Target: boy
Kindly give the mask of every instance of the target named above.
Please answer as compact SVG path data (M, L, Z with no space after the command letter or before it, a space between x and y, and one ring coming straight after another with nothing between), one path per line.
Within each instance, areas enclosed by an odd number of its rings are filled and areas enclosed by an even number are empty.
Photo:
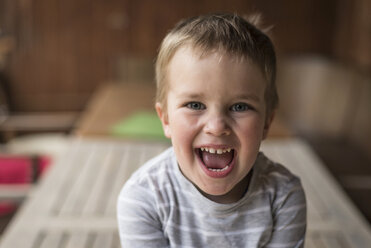
M124 247L303 247L306 227L306 206L304 193L299 179L282 166L271 161L259 151L260 143L266 136L273 118L278 99L275 86L275 55L273 45L267 36L253 25L237 15L227 14L202 16L182 21L166 36L160 48L156 64L157 97L156 102L156 109L162 123L165 135L172 140L172 147L148 162L131 177L122 189L118 201L118 220L121 243Z

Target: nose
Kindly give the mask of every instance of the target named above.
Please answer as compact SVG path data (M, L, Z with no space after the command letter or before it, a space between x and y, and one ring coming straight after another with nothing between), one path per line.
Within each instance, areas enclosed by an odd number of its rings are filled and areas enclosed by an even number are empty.
M215 113L216 114L211 114L209 115L204 127L204 132L211 135L216 136L221 136L230 135L231 131L231 130L226 120L226 117L221 114Z

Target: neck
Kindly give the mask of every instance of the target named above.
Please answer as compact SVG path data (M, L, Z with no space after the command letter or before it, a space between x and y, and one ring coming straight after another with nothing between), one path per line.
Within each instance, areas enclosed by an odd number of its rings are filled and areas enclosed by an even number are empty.
M251 179L253 173L253 169L251 169L249 173L237 184L236 184L232 190L227 193L223 195L210 195L205 193L200 190L199 190L204 196L213 201L217 203L226 204L234 203L238 201L243 198L243 196L247 193Z

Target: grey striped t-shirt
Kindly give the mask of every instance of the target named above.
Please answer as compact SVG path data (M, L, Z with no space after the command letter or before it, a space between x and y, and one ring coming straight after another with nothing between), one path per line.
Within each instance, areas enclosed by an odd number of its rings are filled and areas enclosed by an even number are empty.
M132 175L123 188L118 199L117 211L120 236L122 247L214 247L286 247L303 247L306 228L306 204L304 192L300 180L281 165L273 162L260 153L254 165L252 178L247 192L244 197L234 204L222 204L216 203L203 196L192 183L184 177L178 167L173 149L169 149L148 162Z

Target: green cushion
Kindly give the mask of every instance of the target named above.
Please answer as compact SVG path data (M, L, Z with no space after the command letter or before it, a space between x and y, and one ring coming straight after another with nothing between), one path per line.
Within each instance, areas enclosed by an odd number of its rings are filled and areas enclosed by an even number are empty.
M111 128L111 134L116 136L132 138L145 139L157 139L161 140L168 139L164 135L161 122L157 115L154 111L139 111L122 120L121 120Z

